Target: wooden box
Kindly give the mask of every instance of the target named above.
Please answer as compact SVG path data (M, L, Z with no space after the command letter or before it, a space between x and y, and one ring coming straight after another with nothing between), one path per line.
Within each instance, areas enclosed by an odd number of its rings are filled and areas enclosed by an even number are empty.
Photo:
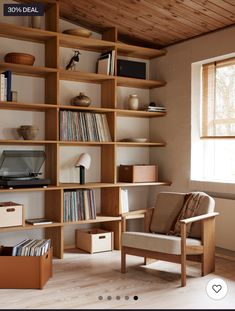
M23 211L23 206L17 203L11 202L0 202L0 227L22 226L23 226L24 222Z
M113 250L113 232L109 232L98 228L92 228L94 229L76 230L75 236L76 242L76 247L85 251L89 253L93 253L109 251Z
M120 165L119 168L119 181L122 182L154 182L158 181L158 173L157 166L155 165Z
M0 250L0 288L11 289L42 289L50 277L52 277L52 256L53 252L51 247L48 252L41 256L1 256L1 250L3 247Z

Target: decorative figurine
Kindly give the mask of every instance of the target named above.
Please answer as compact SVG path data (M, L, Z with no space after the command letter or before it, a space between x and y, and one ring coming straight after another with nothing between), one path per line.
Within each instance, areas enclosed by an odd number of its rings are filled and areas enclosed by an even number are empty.
M66 70L71 70L69 69L74 70L75 70L76 63L80 62L79 61L79 55L81 54L78 50L76 51L75 49L74 54L70 60L67 66L66 65Z

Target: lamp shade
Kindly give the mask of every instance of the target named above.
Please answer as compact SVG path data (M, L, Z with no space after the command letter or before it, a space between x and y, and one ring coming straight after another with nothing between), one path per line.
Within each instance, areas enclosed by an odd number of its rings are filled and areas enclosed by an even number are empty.
M90 167L91 162L91 158L89 154L87 153L82 153L79 158L75 166L75 167L79 167L82 166L86 168L87 169L91 168Z

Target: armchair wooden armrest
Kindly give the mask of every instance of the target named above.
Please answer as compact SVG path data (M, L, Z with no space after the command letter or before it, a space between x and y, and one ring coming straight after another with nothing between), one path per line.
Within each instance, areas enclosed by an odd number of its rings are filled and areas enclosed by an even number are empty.
M129 211L131 212L124 213L122 214L122 218L121 222L122 226L122 232L125 232L126 230L126 220L131 219L146 218L147 213L148 215L149 209L140 209L142 210Z
M186 224L199 221L203 221L201 220L212 218L220 214L216 212L212 212L214 213L210 213L202 215L196 216L189 218L181 220L179 221L182 223L188 225Z

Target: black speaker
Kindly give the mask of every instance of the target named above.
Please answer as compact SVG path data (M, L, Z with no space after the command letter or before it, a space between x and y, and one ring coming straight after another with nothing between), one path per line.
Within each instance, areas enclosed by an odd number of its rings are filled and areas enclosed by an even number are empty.
M131 60L118 59L117 62L117 74L118 76L129 77L133 78L146 79L146 64L145 62L129 61Z

